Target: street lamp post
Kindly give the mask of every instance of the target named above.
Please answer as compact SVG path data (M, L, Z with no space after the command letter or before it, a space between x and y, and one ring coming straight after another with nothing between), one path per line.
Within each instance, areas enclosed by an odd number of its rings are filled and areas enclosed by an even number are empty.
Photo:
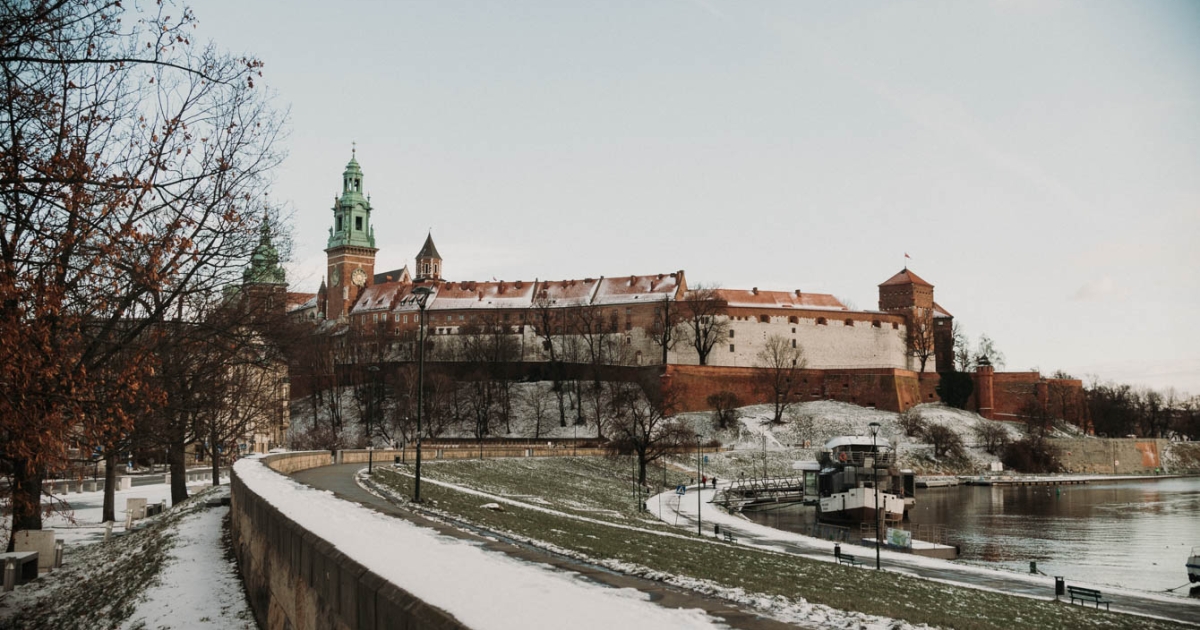
M873 472L873 488L875 496L875 539L876 561L876 569L880 570L880 523L879 500L878 475L878 459L877 436L881 425L877 422L872 422L869 426L872 434L873 456L872 464Z
M419 346L418 375L416 445L414 488L413 503L420 503L421 461L422 425L423 405L423 380L425 345L425 311L428 298L434 292L429 287L419 286L412 289L412 294L416 296L419 309L419 318L418 341Z
M371 375L371 389L369 395L367 407L366 438L366 445L369 457L368 466L368 475L373 474L373 465L372 422L376 405L376 381L379 370L378 366L373 365L366 368Z
M696 479L697 487L697 519L698 535L703 536L701 517L702 506L701 501L701 440L702 436L699 434L695 434L697 445L697 475Z

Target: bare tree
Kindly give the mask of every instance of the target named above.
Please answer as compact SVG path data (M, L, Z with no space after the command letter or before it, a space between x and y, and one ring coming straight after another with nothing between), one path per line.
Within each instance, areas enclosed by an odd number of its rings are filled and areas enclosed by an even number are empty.
M917 309L907 321L907 336L906 343L908 355L918 361L920 366L919 372L923 373L926 369L928 361L935 356L934 322L931 311L924 309Z
M756 356L756 362L759 375L758 384L771 398L773 409L772 422L777 424L782 422L784 414L793 403L793 393L797 387L800 373L806 365L802 349L795 340L772 334L767 340L763 348Z
M954 459L961 459L964 455L964 448L961 437L953 430L943 425L934 424L927 427L924 436L927 442L933 447L935 459L948 456Z
M669 453L674 452L694 441L691 430L671 416L673 405L669 398L657 400L647 397L641 387L632 383L611 383L611 395L613 414L609 424L609 451L615 454L633 453L638 461L638 484L646 484L646 473L647 465Z
M686 331L689 342L698 355L699 365L707 365L708 357L716 343L726 337L729 327L729 321L725 314L727 303L720 295L717 288L699 285L684 295L681 315L682 325Z
M990 421L983 421L978 424L975 429L975 434L987 453L997 456L1002 455L1009 442L1009 437L1007 429L1001 423Z
M663 300L654 308L654 320L649 331L652 340L661 350L661 364L665 366L668 362L669 352L674 349L683 331L682 326L682 313L680 307L676 305L670 295L664 295Z

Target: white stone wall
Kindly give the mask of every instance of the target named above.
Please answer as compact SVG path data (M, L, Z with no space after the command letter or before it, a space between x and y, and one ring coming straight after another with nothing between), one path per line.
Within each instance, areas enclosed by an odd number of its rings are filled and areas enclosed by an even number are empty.
M757 317L744 319L735 318L729 322L733 337L727 336L714 346L707 364L717 366L756 367L758 354L765 346L766 340L773 335L796 340L797 345L803 349L808 369L880 368L916 369L906 352L906 328L903 324L894 329L889 321L881 321L881 327L873 327L870 321L855 320L853 326L845 326L845 313L831 312L826 318L827 324L819 325L816 317L798 317L797 323L789 323L787 316L771 317L769 323L760 322ZM691 346L682 341L670 357L673 363L698 364L697 354ZM931 359L926 371L933 368Z

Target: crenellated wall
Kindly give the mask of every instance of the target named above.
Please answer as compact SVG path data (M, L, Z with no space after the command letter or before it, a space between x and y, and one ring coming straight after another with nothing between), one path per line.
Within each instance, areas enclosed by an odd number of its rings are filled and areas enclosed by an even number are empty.
M408 628L457 629L466 628L447 612L429 605L362 566L284 515L239 478L235 471L232 476L231 523L234 550L253 612L260 627L267 630L302 629L320 630ZM263 464L282 474L333 463L329 452L302 452L271 455L262 459Z

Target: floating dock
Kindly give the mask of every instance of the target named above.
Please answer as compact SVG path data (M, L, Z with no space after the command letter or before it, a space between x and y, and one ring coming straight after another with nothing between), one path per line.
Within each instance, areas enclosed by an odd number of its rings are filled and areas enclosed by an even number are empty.
M1090 480L1077 478L1056 478L1034 477L1027 478L1019 477L966 477L960 478L965 485L996 486L1054 486L1087 484Z

